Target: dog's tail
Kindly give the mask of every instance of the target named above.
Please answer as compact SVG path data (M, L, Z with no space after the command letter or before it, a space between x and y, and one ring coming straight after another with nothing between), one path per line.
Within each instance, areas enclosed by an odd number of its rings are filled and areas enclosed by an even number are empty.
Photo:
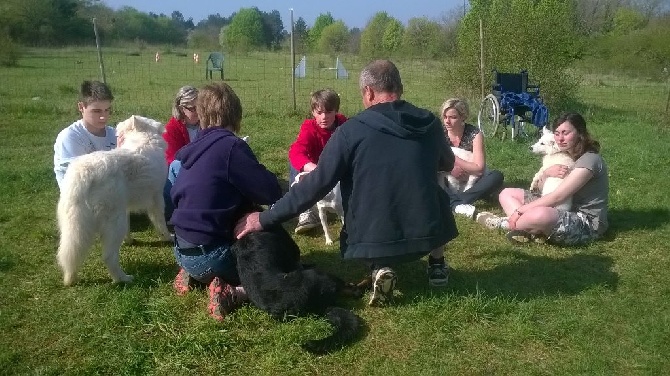
M302 345L303 349L313 354L318 355L329 353L340 348L356 339L363 328L363 320L350 310L338 307L330 307L326 309L325 316L326 318L334 328L333 333L329 336L325 338L317 340L310 340Z
M63 283L68 286L74 283L78 269L82 264L94 239L90 227L95 226L95 219L91 210L88 206L83 185L71 176L66 175L66 179L62 188L57 209L57 216L60 238L57 259L64 274Z

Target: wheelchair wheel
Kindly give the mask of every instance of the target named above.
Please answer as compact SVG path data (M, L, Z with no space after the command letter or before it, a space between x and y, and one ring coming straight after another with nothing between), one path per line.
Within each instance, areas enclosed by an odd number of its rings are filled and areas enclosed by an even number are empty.
M488 94L481 102L477 120L478 120L478 126L485 137L492 137L496 135L499 126L500 110L500 106L497 98L492 94Z

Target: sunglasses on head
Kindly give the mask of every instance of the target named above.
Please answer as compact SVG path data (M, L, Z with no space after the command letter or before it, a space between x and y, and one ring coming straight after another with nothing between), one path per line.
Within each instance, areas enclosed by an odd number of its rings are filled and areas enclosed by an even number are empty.
M182 109L183 108L192 112L193 112L197 109L196 108L195 106L190 106L182 105Z

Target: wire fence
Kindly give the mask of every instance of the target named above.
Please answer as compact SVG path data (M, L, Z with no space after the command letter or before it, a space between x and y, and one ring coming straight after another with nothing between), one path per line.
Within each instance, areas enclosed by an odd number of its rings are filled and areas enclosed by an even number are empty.
M6 98L23 99L67 96L74 101L79 84L86 79L102 80L104 64L104 75L115 95L115 107L120 106L133 113L160 114L169 113L170 104L179 87L189 84L198 87L210 82L220 80L219 72L214 72L212 80L206 77L207 57L211 51L132 49L111 48L102 50L102 65L99 60L95 46L73 48L28 50L16 68L0 68L1 92ZM242 101L245 113L309 113L309 93L322 88L332 88L341 95L341 112L352 115L363 109L358 80L361 69L370 60L356 55L304 55L304 77L293 77L297 67L303 58L301 54L293 61L290 52L252 52L245 54L224 54L223 80L234 89ZM668 83L626 79L622 77L602 75L596 76L591 75L583 77L579 98L604 108L633 107L642 113L665 114L668 98ZM436 112L444 99L454 96L466 97L471 105L471 119L474 120L479 104L479 93L449 89L453 77L449 77L451 61L441 61L425 59L398 58L392 60L398 65L404 84L404 99Z

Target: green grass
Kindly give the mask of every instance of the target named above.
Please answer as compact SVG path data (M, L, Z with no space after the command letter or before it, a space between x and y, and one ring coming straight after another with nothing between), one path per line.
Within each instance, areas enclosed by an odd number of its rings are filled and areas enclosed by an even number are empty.
M281 324L249 305L218 323L206 316L206 292L198 291L177 298L170 285L177 270L170 247L157 242L157 235L142 216L133 217L132 228L139 245L121 247L122 266L137 279L130 285L113 285L100 259L100 247L96 246L81 273L78 285L64 289L55 259L58 235L54 216L58 193L52 170L53 142L58 131L76 118L76 91L81 79L98 77L96 55L89 49L34 51L16 68L0 68L0 246L0 374L18 375L145 374L155 375L198 374L271 375L283 374L440 375L452 374L653 375L670 373L670 262L667 252L670 239L670 199L664 182L670 168L666 154L670 140L664 110L667 86L620 77L586 76L575 108L585 113L591 131L600 142L610 170L610 230L602 241L580 248L561 248L547 245L511 246L501 235L459 218L460 236L448 246L447 256L454 270L448 288L428 289L423 260L399 267L401 297L394 307L369 309L363 301L343 301L368 323L363 339L329 356L313 357L300 350L299 343L328 333L326 321L312 316ZM343 94L343 111L350 116L361 108L356 77L364 62L353 57L342 57L351 77L348 81L319 76L298 82L298 111L292 111L291 79L276 73L291 68L288 56L253 55L227 58L227 74L245 109L242 131L260 160L285 180L287 151L306 112L309 91L329 85ZM167 120L173 95L182 84L204 84L204 69L187 58L164 54L159 70L151 52L129 57L122 51L105 52L108 79L116 94L114 122L136 113ZM527 186L539 163L524 143L491 139L487 143L489 165L503 171L509 186ZM436 110L448 94L440 91L441 63L400 61L408 100ZM353 281L361 277L366 269L353 262L342 262L336 246L325 246L322 235L295 236L306 260ZM335 59L307 56L315 67ZM490 204L479 202L479 209L500 210Z

